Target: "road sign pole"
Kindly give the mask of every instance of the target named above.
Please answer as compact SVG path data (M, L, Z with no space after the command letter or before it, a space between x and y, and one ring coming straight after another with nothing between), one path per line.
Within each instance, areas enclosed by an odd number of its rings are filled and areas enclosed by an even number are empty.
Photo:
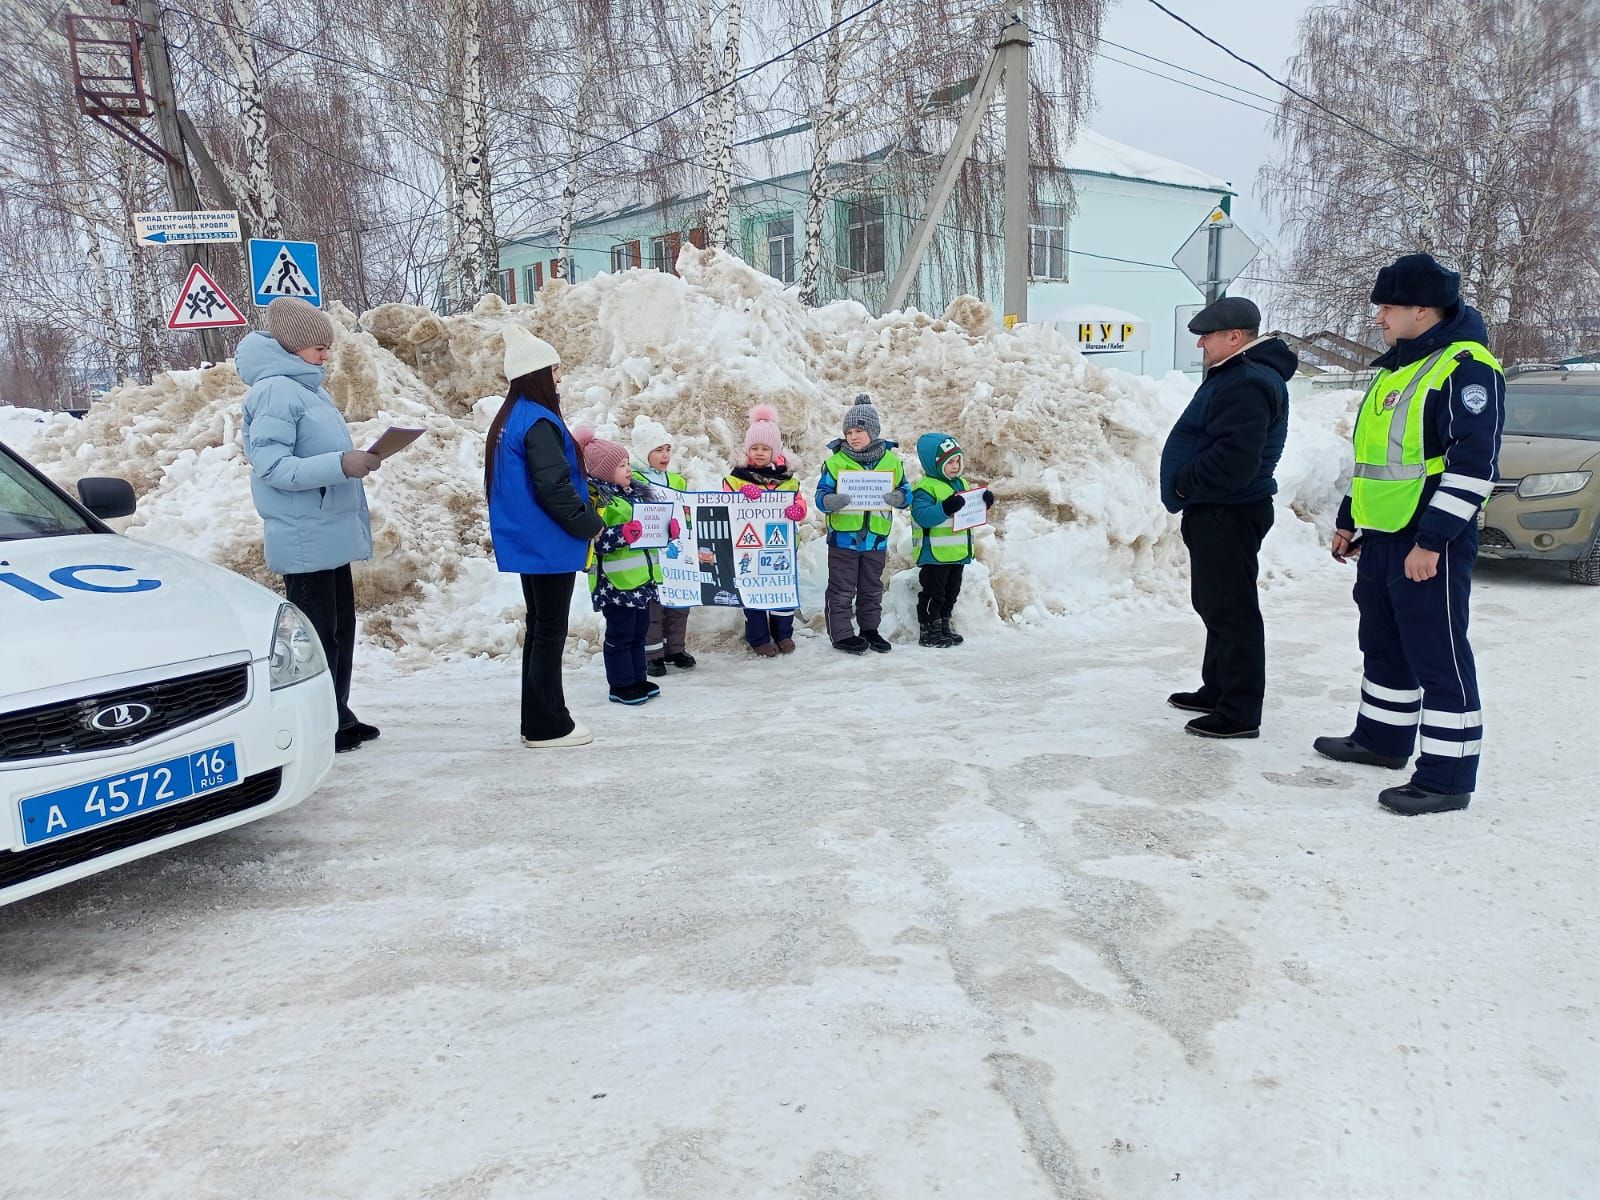
M159 0L138 0L139 36L145 53L160 142L165 154L164 164L174 209L187 211L200 209L198 193L188 166L172 81L167 46L161 29ZM221 362L225 355L223 340L218 329L199 330L203 356L211 362ZM185 260L191 265L209 266L209 257L199 245L189 244L184 247Z
M1000 44L1006 99L1005 122L1006 156L1004 171L1004 265L1003 308L1006 327L1028 321L1028 300L1030 188L1029 61L1029 31L1026 0L1008 0L1006 7L1007 22Z
M1208 231L1207 264L1207 276L1205 286L1206 303L1211 303L1220 298L1224 289L1220 281L1221 269L1221 252L1223 229L1217 225L1213 225Z

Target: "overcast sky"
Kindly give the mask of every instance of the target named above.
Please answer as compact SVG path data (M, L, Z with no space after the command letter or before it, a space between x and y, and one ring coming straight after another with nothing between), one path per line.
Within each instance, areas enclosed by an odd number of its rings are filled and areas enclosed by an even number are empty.
M1088 123L1103 135L1226 178L1240 194L1233 204L1236 221L1260 244L1277 232L1261 210L1256 185L1257 171L1274 150L1268 115L1107 60L1114 57L1269 110L1274 106L1103 44L1094 82L1098 108ZM1253 60L1278 78L1286 78L1285 65L1296 49L1298 22L1315 0L1233 0L1228 4L1186 0L1161 0L1168 7L1244 57ZM1146 0L1117 0L1106 17L1102 38L1276 100L1280 90L1170 18Z

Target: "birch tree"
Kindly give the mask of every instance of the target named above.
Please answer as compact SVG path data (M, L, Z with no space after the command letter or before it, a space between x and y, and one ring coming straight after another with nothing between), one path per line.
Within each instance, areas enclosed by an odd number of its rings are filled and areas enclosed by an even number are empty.
M251 228L252 237L281 238L283 231L269 150L269 127L256 43L253 33L255 14L253 0L211 0L208 7L218 33L217 40L235 75L234 101L243 168L234 181L236 197Z
M1505 358L1538 357L1577 348L1580 316L1600 311L1600 36L1600 8L1584 0L1441 0L1422 17L1398 0L1342 0L1307 13L1288 81L1305 97L1287 94L1276 115L1277 155L1261 175L1266 193L1293 246L1285 268L1295 283L1284 299L1303 321L1360 337L1370 325L1367 295L1377 269L1404 252L1429 251L1462 272L1464 291L1489 322L1493 348Z
M709 246L726 250L729 244L731 187L734 151L735 83L739 70L742 15L742 0L728 0L719 69L715 76L716 95L709 86L705 103L707 117L705 154L707 162L707 196L705 216L706 239ZM707 37L708 62L712 41ZM702 12L707 11L702 0Z

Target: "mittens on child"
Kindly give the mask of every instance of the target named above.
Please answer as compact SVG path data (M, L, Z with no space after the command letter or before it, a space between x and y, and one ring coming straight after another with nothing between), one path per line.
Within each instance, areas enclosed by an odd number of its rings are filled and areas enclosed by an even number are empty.
M953 515L965 505L965 496L960 493L955 493L942 502L941 508L946 515Z
M682 528L680 523L677 518L669 518L668 527L669 539L676 540L681 536Z
M820 502L823 509L829 513L833 513L841 511L848 507L849 501L848 497L838 492L832 492L824 495Z
M757 501L761 499L763 493L761 488L752 483L746 483L739 490L741 495L748 500L753 501Z
M884 494L883 503L889 507L895 509L902 509L906 507L908 502L905 496L898 490L892 490Z
M985 489L982 495L983 501L986 507L992 507L996 501L994 495L991 490Z
M624 541L631 546L643 535L643 526L638 520L630 520L621 526L619 532Z
M803 500L797 499L782 510L786 518L798 522L805 517L807 510Z

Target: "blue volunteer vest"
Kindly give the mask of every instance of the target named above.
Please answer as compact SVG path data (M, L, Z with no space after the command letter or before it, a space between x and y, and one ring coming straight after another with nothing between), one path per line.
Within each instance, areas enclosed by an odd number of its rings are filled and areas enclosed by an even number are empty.
M567 533L539 505L533 491L524 444L525 436L537 421L549 421L559 430L573 485L585 504L590 497L574 441L560 417L532 400L520 398L503 426L497 447L489 506L489 524L495 559L500 572L524 574L572 574L585 569L590 543Z

